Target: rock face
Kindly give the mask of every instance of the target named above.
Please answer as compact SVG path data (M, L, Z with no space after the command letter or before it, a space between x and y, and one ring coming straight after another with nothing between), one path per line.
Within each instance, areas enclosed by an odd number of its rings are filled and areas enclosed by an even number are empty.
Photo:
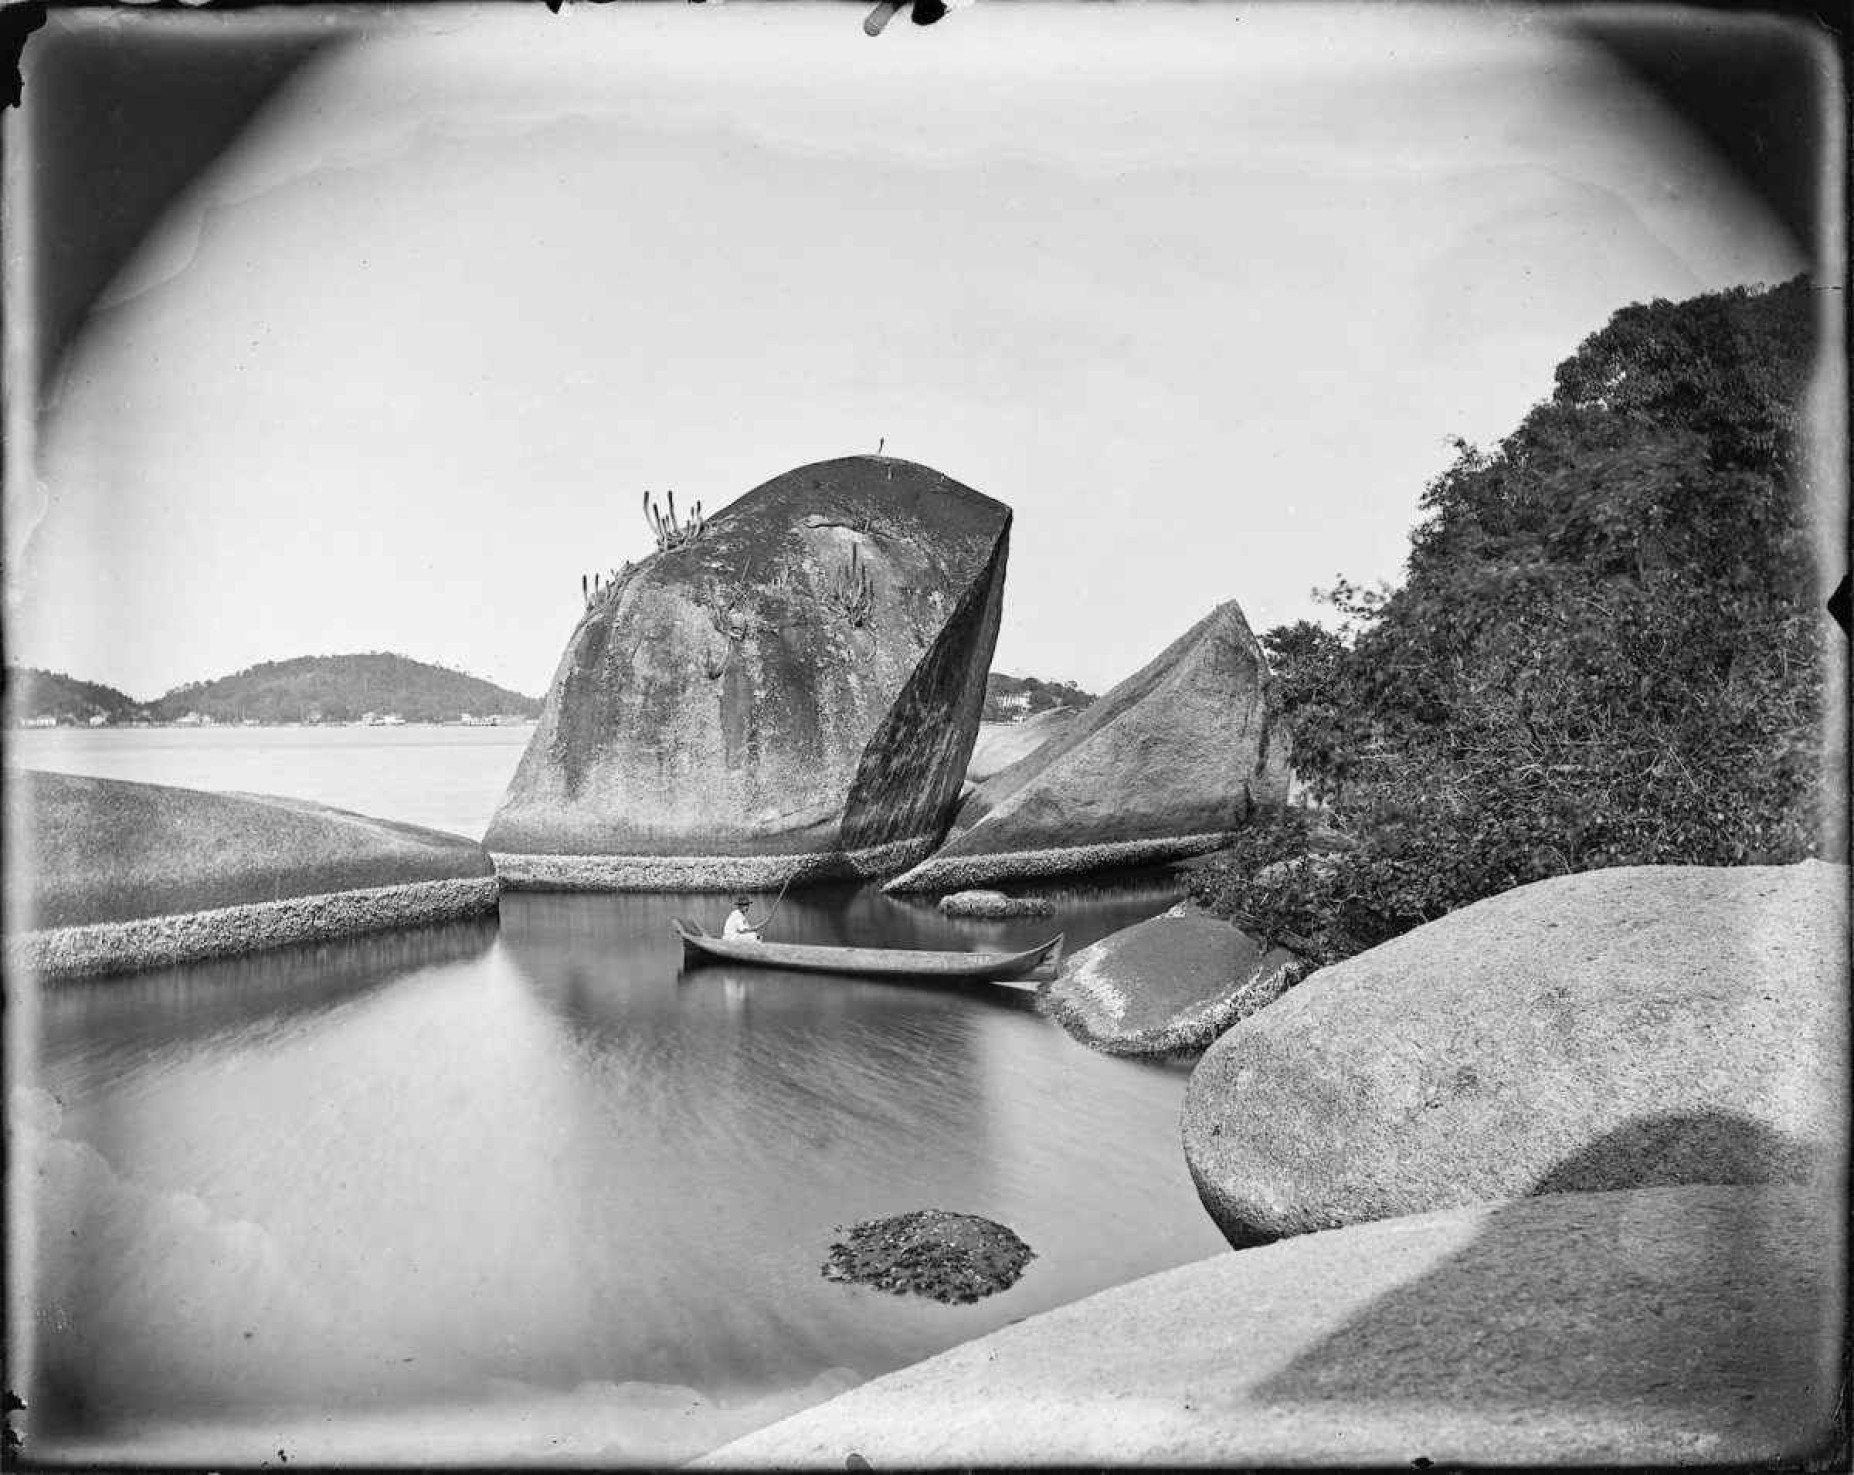
M1277 1467L1338 1466L1797 1464L1832 1449L1841 1331L1839 1197L1792 1187L1689 1187L1531 1198L1347 1228L1198 1262L1132 1282L1030 1318L873 1381L704 1456L702 1467L843 1469L853 1454L875 1469L1047 1466Z
M1186 1156L1205 1207L1237 1246L1350 1223L1525 1193L1805 1179L1842 1170L1848 1109L1847 868L1809 861L1792 867L1638 867L1589 872L1526 886L1476 904L1314 975L1276 1004L1226 1032L1199 1062L1188 1085L1183 1125Z
M1071 725L1082 709L1069 706L1042 711L1016 723L982 723L967 768L967 777L976 784L984 782L1028 755Z
M1275 708L1264 658L1236 603L1219 607L1138 673L1119 684L1032 752L977 787L960 805L946 840L928 860L887 884L890 890L946 890L1016 877L1074 873L1118 865L1157 862L1212 850L1228 842L1256 804L1285 799L1289 737Z
M494 911L499 887L486 851L464 838L290 799L217 792L27 771L9 783L9 802L30 852L14 877L30 928L9 944L12 962L50 976L124 971Z
M1006 507L926 467L894 459L854 457L799 468L757 488L709 520L701 538L628 568L574 629L532 739L484 841L509 884L596 889L695 889L776 884L787 878L893 874L926 854L942 831L959 791L980 715L1001 606L1011 515Z
M1200 1052L1232 1025L1276 1001L1309 971L1310 964L1285 948L1267 948L1232 924L1206 916L1167 914L1116 932L1073 954L1045 992L1049 1012L1077 1039L1109 1054L1179 1056Z

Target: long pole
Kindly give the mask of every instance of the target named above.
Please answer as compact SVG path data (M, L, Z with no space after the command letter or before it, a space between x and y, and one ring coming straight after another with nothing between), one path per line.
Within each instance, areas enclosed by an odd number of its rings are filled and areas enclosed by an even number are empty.
M783 901L785 894L797 872L795 869L787 878L776 899L773 907L756 927L756 931L763 930L769 923Z

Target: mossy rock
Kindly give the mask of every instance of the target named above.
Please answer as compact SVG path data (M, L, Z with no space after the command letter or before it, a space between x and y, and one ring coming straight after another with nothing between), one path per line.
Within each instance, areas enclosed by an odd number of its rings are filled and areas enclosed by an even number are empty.
M921 1295L946 1303L970 1303L1014 1285L1035 1253L1008 1228L979 1216L929 1209L853 1225L844 1240L834 1243L822 1270L824 1278L871 1286L898 1295Z
M1055 904L1046 898L1032 897L1015 897L993 890L969 890L949 894L941 898L938 909L950 916L994 919L1022 916L1046 917L1055 915Z

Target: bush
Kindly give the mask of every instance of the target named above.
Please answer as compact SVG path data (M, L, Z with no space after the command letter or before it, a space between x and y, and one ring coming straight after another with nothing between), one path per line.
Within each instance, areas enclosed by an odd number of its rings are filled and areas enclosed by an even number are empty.
M1814 853L1820 831L1821 664L1831 628L1820 606L1808 491L1794 443L1813 350L1813 303L1801 279L1780 288L1627 308L1557 371L1557 392L1490 453L1458 442L1456 462L1427 489L1401 588L1365 592L1343 580L1323 596L1342 618L1338 632L1304 621L1263 635L1294 737L1295 766L1331 822L1358 839L1357 849L1325 865L1257 879L1267 853L1291 839L1291 820L1262 824L1249 848L1200 878L1200 895L1227 915L1246 915L1277 941L1292 933L1327 962L1493 893L1551 875L1612 865L1784 863Z

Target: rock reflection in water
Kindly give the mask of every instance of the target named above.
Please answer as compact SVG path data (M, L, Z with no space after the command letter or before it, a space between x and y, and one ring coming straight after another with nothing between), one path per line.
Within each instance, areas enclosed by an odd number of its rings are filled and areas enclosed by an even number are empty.
M443 929L51 991L44 1002L36 1069L15 1100L15 1152L37 1172L33 1434L43 1451L169 1449L207 1460L265 1419L356 1435L328 1451L359 1458L470 1404L549 1411L567 1448L680 1458L741 1431L742 1409L791 1405L1115 1282L1216 1251L1222 1240L1198 1206L1176 1144L1182 1075L1094 1055L1006 996L770 971L682 967L672 914L718 924L723 898L519 894L504 898L502 928ZM985 1215L1024 1233L1040 1256L1017 1286L974 1307L915 1305L822 1280L817 1268L837 1226L929 1205ZM772 927L785 940L947 947L1023 946L1065 928L1076 945L1165 906L1167 894L1070 901L1055 919L970 924L860 887L790 893ZM507 1448L487 1435L454 1454L492 1460ZM471 1427L529 1426L520 1412ZM648 1425L670 1442L626 1443ZM186 1441L150 1444L180 1426Z

